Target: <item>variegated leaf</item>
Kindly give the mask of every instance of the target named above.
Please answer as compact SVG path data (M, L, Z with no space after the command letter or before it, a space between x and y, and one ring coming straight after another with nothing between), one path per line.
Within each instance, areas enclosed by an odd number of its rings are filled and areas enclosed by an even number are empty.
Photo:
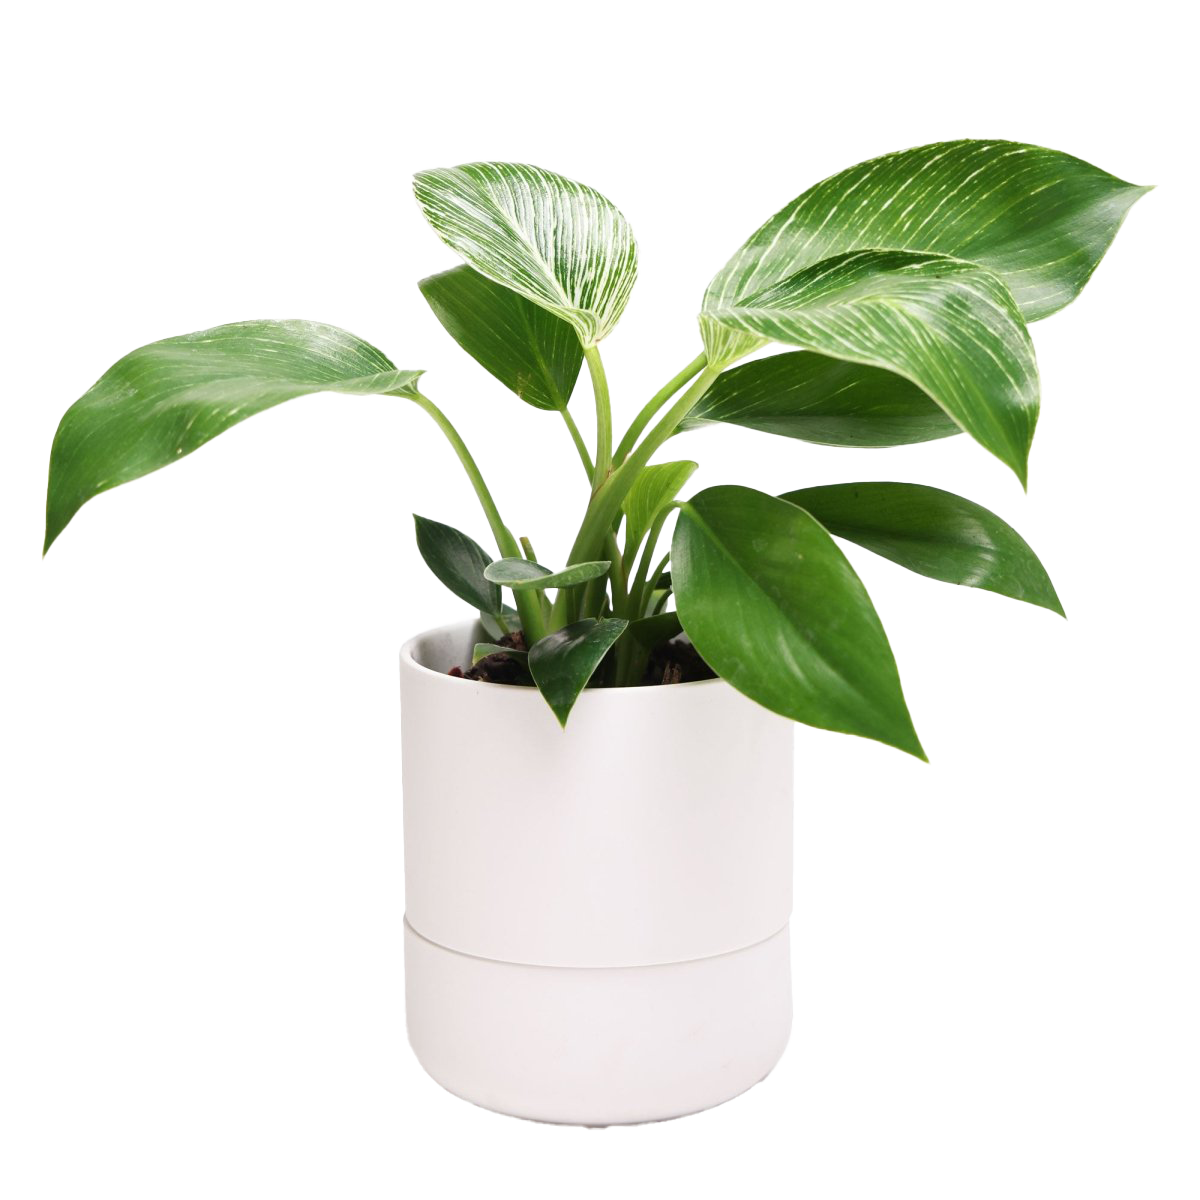
M722 325L821 354L891 371L915 383L962 428L1010 467L1025 483L1028 453L1038 412L1038 379L1032 344L1022 319L1006 287L996 276L974 264L938 255L864 250L823 261L736 305L712 310Z
M711 362L731 362L757 345L755 338L725 329L711 314L741 303L744 299L825 258L864 248L933 252L980 263L1004 280L1028 322L1052 314L1076 297L1103 256L1132 204L1150 189L1125 182L1075 157L1049 149L1007 141L962 140L928 145L872 159L841 172L807 190L759 229L714 279L706 294L701 321Z
M429 170L415 175L414 190L426 216L441 238L482 274L571 323L584 347L596 344L612 330L625 307L636 276L637 250L631 229L621 212L596 190L535 166L492 162Z

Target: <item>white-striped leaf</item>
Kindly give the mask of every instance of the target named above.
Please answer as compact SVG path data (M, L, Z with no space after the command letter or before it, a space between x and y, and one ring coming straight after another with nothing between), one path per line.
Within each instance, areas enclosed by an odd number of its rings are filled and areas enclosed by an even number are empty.
M825 355L892 371L916 384L963 429L1014 470L1023 483L1038 409L1038 379L1032 344L1020 314L1004 284L989 271L967 262L938 255L863 250L823 261L734 306L712 311L723 325L768 340L782 342Z
M636 277L637 249L629 224L614 205L594 189L531 165L502 163L476 163L421 172L415 176L414 190L428 220L444 241L479 272L571 323L584 346L594 345L612 330L624 309Z
M319 392L413 396L420 371L400 371L376 348L337 327L307 321L252 321L232 324L160 341L137 349L118 361L66 412L58 428L51 452L45 543L46 550L85 502L102 492L175 462L237 423L288 399Z
M1006 283L1028 322L1052 314L1076 297L1106 251L1131 205L1150 189L1131 185L1069 154L1008 141L961 140L918 147L860 163L810 188L761 227L715 277L706 294L701 322L711 362L730 362L756 346L753 338L726 330L710 316L822 259L866 247L941 253L985 265Z

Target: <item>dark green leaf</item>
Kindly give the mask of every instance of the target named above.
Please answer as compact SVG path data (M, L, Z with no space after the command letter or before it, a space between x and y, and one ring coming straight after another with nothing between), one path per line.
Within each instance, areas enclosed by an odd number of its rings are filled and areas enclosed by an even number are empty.
M699 465L689 460L650 465L643 469L622 504L627 520L626 545L635 549L640 544L661 509L672 501Z
M931 487L904 483L870 482L815 487L788 492L782 498L806 510L834 535L854 542L917 573L942 581L989 590L1065 614L1047 572L1029 546L1012 527L988 510L960 496Z
M413 396L420 372L400 371L379 351L357 337L331 326L301 321L256 321L231 324L146 345L122 358L66 412L58 428L51 451L45 546L47 550L82 505L102 492L145 475L183 457L232 426L261 411L297 396L322 392Z
M906 707L890 646L866 590L826 530L808 513L787 502L745 487L707 488L682 506L673 541L672 559L676 598L682 624L700 654L722 678L757 702L778 713L813 726L869 737L925 758Z
M745 363L721 373L680 428L695 428L712 422L730 423L779 435L832 446L879 447L900 445L944 438L961 432L955 422L916 385L894 372L805 351L793 351Z
M417 544L420 554L435 576L457 596L486 614L494 617L502 612L500 588L486 579L484 571L492 558L473 539L454 528L414 514Z
M576 622L542 638L529 651L528 664L534 680L561 724L565 726L569 712L608 651L625 630L629 622L616 618L594 619L588 618Z
M1038 411L1038 379L1032 345L1025 324L1004 284L988 271L965 261L935 255L865 250L821 262L730 308L712 310L725 324L835 358L873 366L905 376L940 406L958 425L1014 470L1024 485L1028 455Z
M677 636L682 628L678 613L674 611L670 611L632 621L629 626L628 633L646 648L652 648Z
M476 664L484 658L497 654L503 654L517 661L524 662L527 658L527 651L513 648L493 643L476 643L473 650L472 665Z
M517 395L531 405L544 410L565 410L582 365L583 351L573 327L544 308L464 265L420 281L420 289L441 324L466 352Z
M860 163L810 188L761 227L718 274L707 291L703 311L737 306L747 297L827 258L863 248L937 253L979 263L1004 280L1026 320L1034 321L1061 309L1080 292L1109 246L1131 205L1150 189L1132 185L1068 154L1026 144L992 140L961 140L917 147ZM728 331L702 317L710 362L731 361L755 346L756 338Z
M556 572L538 563L521 558L509 557L489 563L484 572L485 578L494 583L502 585L516 591L539 589L572 587L602 576L608 571L611 565L610 561L595 561L578 563Z

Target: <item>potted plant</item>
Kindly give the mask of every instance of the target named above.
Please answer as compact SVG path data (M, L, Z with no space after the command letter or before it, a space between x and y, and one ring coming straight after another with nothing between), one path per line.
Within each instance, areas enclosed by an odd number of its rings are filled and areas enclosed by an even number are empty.
M409 1039L426 1070L454 1093L503 1112L552 1121L601 1125L678 1116L728 1099L766 1075L781 1054L790 1028L788 926L791 890L792 721L875 739L924 759L882 624L837 541L850 540L929 578L982 588L1063 613L1047 571L1015 530L976 503L931 487L901 482L848 483L768 495L741 484L713 486L679 499L697 463L653 460L675 435L722 422L836 447L893 446L967 433L1023 482L1040 401L1028 323L1060 310L1082 290L1133 203L1145 192L1065 153L1009 142L964 140L921 147L859 164L809 189L761 226L716 275L700 305L701 351L650 398L617 440L599 345L620 318L636 276L637 249L626 218L596 190L535 167L488 162L419 173L414 190L427 219L466 263L420 283L433 312L457 343L531 407L560 415L586 476L579 531L569 552L550 567L503 521L474 457L419 378L344 330L304 321L250 321L156 342L121 358L62 418L50 457L46 549L88 499L175 461L247 417L303 393L386 394L417 404L444 432L481 504L496 551L443 523L416 517L416 546L430 569L472 611L471 619L414 637L401 651L406 887L406 968ZM568 405L585 361L595 405L595 442L585 442Z

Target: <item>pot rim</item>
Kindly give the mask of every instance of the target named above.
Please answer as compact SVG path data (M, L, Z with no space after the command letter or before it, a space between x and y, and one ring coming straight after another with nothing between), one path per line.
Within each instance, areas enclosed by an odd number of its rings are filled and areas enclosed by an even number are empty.
M487 689L489 694L497 689L527 697L526 703L535 698L545 704L537 688L490 683L452 676L445 672L428 667L418 660L413 651L419 642L433 635L454 632L465 632L479 627L479 619L467 619L429 628L406 639L400 650L401 665L414 670L421 674L461 689L465 684L474 689ZM732 687L718 675L713 678L659 686L641 686L598 688L585 688L576 702L576 707L585 702L590 703L597 697L612 697L623 695L657 696L664 692L708 688L716 686Z

